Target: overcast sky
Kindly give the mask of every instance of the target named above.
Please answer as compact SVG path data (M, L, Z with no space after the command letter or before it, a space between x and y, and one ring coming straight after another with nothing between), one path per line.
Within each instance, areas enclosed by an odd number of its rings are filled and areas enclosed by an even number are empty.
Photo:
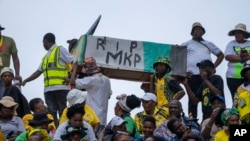
M21 76L25 79L38 68L42 58L46 52L43 47L42 42L42 38L47 32L51 32L55 34L57 44L67 47L66 40L73 38L78 38L85 33L95 20L101 13L102 17L94 35L142 41L147 41L170 44L179 44L192 38L190 34L192 24L197 21L202 23L206 30L205 39L213 42L224 52L226 44L234 38L227 35L230 30L234 28L234 26L240 22L245 24L250 28L249 0L176 0L172 1L168 0L109 0L101 1L93 0L89 1L85 0L43 0L39 1L31 0L0 0L0 23L5 29L1 34L13 37L16 43L21 64ZM108 119L111 119L114 112L115 96L122 93L131 94L135 94L140 97L144 94L140 87L141 82L135 82L120 80L113 80L112 78L111 82L113 93L109 105L109 114ZM39 97L43 98L43 76L38 77L40 78L26 84L22 89L24 94L28 100L35 97ZM227 61L224 60L222 64L218 67L217 72L224 78L224 83L227 106L230 107L231 103L230 95L225 80L225 73L227 66ZM187 95L181 100L184 106L184 110L187 114ZM132 112L133 115L142 109L137 109ZM199 117L201 120L201 113Z

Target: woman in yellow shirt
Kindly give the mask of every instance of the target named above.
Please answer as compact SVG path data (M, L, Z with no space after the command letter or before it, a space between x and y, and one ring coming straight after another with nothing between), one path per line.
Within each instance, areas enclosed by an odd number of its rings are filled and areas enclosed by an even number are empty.
M224 110L221 115L220 117L221 117L220 119L223 125L221 126L223 126L223 130L221 130L215 134L215 141L229 141L230 127L230 125L240 125L239 115L239 111L235 108L229 108L225 110Z

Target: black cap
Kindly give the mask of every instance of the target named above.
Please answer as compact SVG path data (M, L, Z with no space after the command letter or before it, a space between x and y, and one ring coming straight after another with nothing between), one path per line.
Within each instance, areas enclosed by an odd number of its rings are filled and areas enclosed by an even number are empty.
M214 68L214 64L209 60L204 60L199 63L197 63L197 67L210 67Z

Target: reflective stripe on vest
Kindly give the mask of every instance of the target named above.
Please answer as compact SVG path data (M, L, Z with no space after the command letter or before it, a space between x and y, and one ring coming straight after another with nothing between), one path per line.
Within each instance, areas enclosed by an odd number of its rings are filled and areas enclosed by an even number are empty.
M58 85L62 85L66 78L68 78L68 72L66 66L67 65L61 65L59 61L60 46L56 46L51 52L49 55L45 55L43 59L42 68L43 73L44 77L44 84L45 88L47 86Z

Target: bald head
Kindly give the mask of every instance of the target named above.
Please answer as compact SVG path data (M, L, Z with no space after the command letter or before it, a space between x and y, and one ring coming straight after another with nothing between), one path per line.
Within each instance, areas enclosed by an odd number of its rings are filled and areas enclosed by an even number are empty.
M180 108L182 109L182 103L178 100L174 100L170 101L169 105L176 105Z
M181 114L183 111L181 102L178 100L172 100L169 104L169 110L170 116L174 116L178 118L180 118Z

